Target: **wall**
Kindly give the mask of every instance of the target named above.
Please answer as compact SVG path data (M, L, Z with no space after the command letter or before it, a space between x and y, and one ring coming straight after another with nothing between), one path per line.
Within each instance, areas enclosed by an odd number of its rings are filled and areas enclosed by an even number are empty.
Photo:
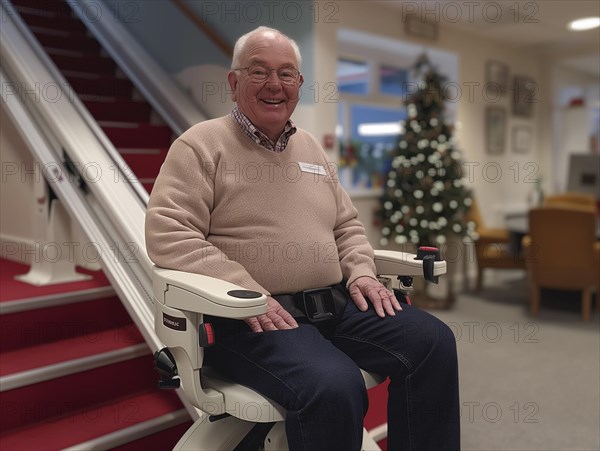
M591 146L590 136L593 132L598 133L598 119L594 111L600 108L600 78L559 64L555 64L550 72L553 93L552 102L552 119L554 124L552 136L552 168L549 189L552 193L566 190L569 154L573 152L580 153L589 151ZM570 100L580 98L584 100L584 104L576 107L569 107Z
M34 175L34 163L31 155L7 112L3 103L0 110L0 157L2 168L2 175L0 195L0 223L1 257L13 253L15 246L20 248L25 244L33 246L33 218L35 210ZM11 257L15 260L23 260L25 256L18 252Z
M66 234L53 237L47 235L48 205L38 203L38 198L42 197L48 200L51 183L47 184L43 177L47 169L34 160L29 149L8 113L3 103L0 112L0 158L2 169L2 175L0 195L0 257L28 264L49 261L54 262L61 256L65 257L71 264L85 267L89 269L99 269L98 261L88 258L79 250L88 248L89 241L76 221L67 219L68 230L62 232ZM68 242L72 247L64 247Z

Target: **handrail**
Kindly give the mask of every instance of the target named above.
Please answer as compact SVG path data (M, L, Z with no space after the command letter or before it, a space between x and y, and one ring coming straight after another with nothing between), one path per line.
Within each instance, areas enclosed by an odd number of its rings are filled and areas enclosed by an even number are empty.
M173 3L182 11L184 15L204 33L210 38L212 42L216 45L231 59L233 56L233 47L218 35L208 23L202 19L186 4L181 0L172 0Z

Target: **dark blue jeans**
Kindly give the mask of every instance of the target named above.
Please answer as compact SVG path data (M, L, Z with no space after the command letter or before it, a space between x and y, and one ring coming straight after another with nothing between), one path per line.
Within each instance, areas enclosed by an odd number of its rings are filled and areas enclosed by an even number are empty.
M255 389L287 409L286 430L290 450L317 451L346 451L361 450L363 419L368 407L368 397L359 367L390 378L388 404L388 450L460 450L460 435L457 355L454 335L446 325L425 311L403 304L403 310L394 316L378 317L371 306L367 312L360 312L348 295L348 302L337 320L333 334L326 338L316 326L302 321L297 329L254 333L242 321L211 318L215 328L216 345L206 350L206 363L238 383Z

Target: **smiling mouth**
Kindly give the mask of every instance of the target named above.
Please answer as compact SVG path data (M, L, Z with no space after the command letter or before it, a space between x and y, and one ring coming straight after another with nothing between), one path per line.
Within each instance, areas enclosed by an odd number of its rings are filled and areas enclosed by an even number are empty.
M276 105L280 104L284 102L282 99L261 99L261 101L270 105Z

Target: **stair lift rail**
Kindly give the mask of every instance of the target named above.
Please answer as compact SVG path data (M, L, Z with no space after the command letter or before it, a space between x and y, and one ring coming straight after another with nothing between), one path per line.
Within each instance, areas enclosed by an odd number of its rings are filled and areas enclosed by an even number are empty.
M154 321L151 276L152 263L147 256L144 239L144 223L146 203L135 189L136 185L111 156L118 153L62 77L8 2L1 2L3 25L0 32L2 107L13 122L33 155L35 164L42 168L42 173L49 187L63 204L68 213L80 224L87 237L95 246L105 272L116 292L152 350L158 349L163 346L154 331ZM52 87L57 93L51 100L39 95L43 87ZM193 418L198 418L199 413L182 397L184 405Z
M95 194L88 187L84 193L78 182L79 178L70 172L61 155L61 147L76 136L66 137L64 141L52 135L50 130L60 130L67 133L74 130L67 130L57 114L53 119L53 124L39 124L44 112L38 110L34 112L28 109L17 95L4 95L4 107L32 152L35 160L51 189L64 204L71 215L81 223L88 237L99 247L98 254L105 258L107 264L116 269L123 263L129 263L135 259L140 267L151 265L144 253L136 253L135 257L127 258L125 246L114 242L114 237L120 236L115 231L130 226L135 217L135 210L143 211L143 207L131 192L124 198L120 197L121 205L114 198L111 209L104 209ZM15 83L7 76L3 64L1 76L2 86L10 86ZM112 213L125 217L128 222L114 223L107 217ZM99 238L105 238L107 247L101 248ZM3 62L6 62L6 53L2 51ZM117 211L128 207L128 213ZM112 196L107 196L106 201L110 202ZM150 325L152 315L147 317ZM107 216L101 220L100 214ZM122 183L121 187L129 186ZM145 298L149 298L146 291ZM124 208L123 203L129 206ZM121 243L127 242L122 239ZM136 271L138 278L140 274Z
M99 256L109 258L103 258L104 267L111 281L119 282L115 284L120 296L133 296L140 289L131 285L132 274L121 263L128 258L114 244L115 228L106 218L100 218L103 212L91 195L82 192L75 178L69 175L66 167L62 162L57 149L52 143L53 139L45 134L31 113L16 96L6 96L4 104L7 112L31 151L37 163L48 169L48 173L45 177L50 180L51 189L62 202L72 217L76 218L87 236L92 239ZM153 320L150 310L148 307L139 309L138 315L142 321L151 324ZM6 85L11 83L1 67L0 72L0 83ZM154 337L150 337L152 342L160 343ZM144 289L144 299L148 296Z
M95 245L104 270L119 297L152 350L160 349L163 345L155 334L151 276L152 263L147 255L144 238L144 220L148 195L127 164L25 24L8 0L1 0L2 25L0 29L1 79L3 109L7 111L29 148L49 187L63 204L70 216L80 224L84 233ZM193 420L201 414L178 392ZM46 100L41 93L49 87L53 90L52 98Z

